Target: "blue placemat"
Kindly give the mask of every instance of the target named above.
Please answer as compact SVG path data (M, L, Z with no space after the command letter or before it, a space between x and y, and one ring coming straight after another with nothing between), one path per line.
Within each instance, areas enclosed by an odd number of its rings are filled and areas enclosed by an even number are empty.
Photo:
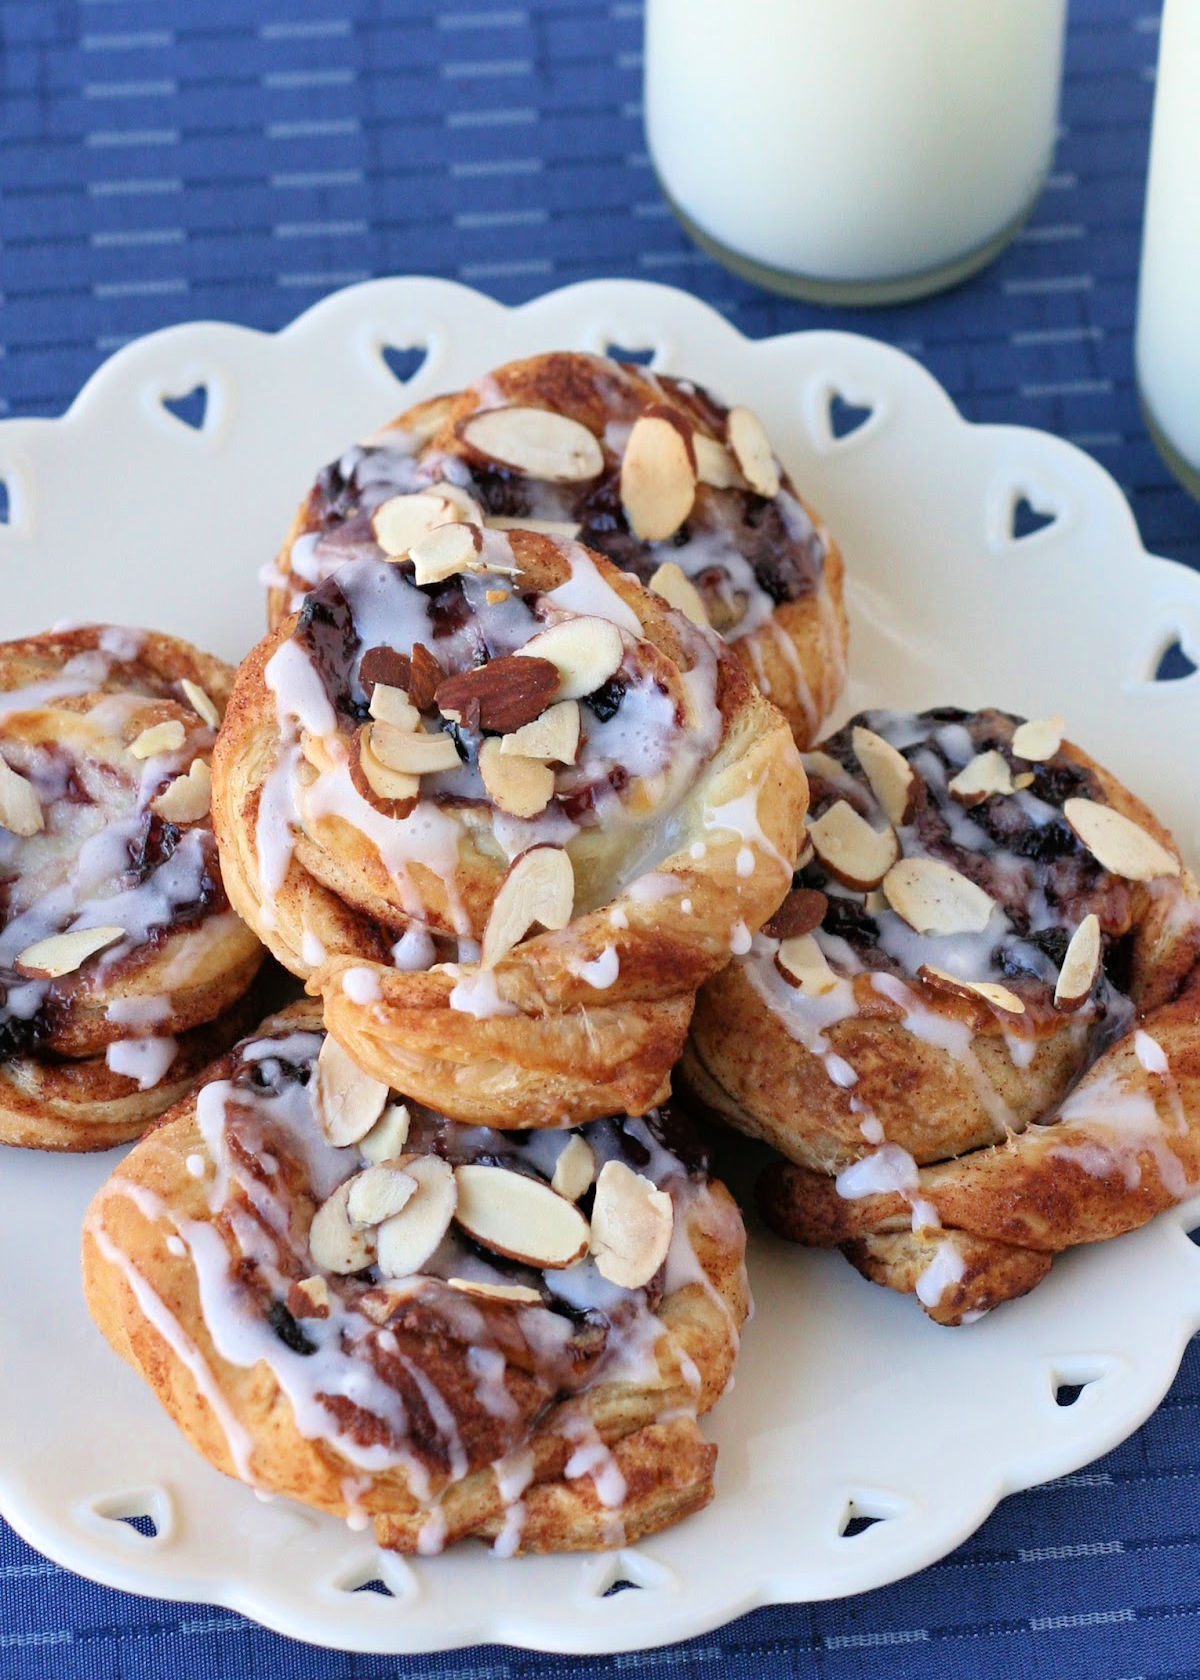
M881 312L825 312L778 300L732 278L689 245L664 206L645 154L640 101L641 7L632 0L442 0L269 0L258 7L232 0L0 0L0 411L15 415L58 415L108 352L155 327L208 315L274 329L331 289L373 275L421 271L456 278L512 302L579 278L635 274L694 290L753 336L826 324L872 333L919 356L972 419L1026 423L1064 435L1094 453L1123 485L1150 548L1200 566L1200 509L1171 481L1144 433L1133 383L1131 343L1159 7L1148 0L1072 0L1062 132L1051 180L1027 230L994 267L951 295ZM353 1657L299 1647L221 1611L131 1598L86 1583L43 1561L0 1525L0 1673L8 1680L223 1675L343 1680L404 1674L468 1680L649 1672L835 1680L931 1680L971 1673L979 1680L1144 1680L1200 1674L1200 1353L1193 1347L1166 1402L1139 1434L1090 1469L1005 1502L978 1534L950 1558L904 1583L840 1603L761 1610L712 1635L658 1653L602 1660L547 1657L492 1648L414 1659Z

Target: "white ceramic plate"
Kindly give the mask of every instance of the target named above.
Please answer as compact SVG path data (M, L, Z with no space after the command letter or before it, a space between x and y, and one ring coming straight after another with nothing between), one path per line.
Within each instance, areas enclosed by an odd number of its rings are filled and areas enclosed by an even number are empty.
M819 332L750 343L694 298L644 283L595 282L560 291L513 312L448 282L397 279L362 285L325 301L276 338L215 323L173 328L127 347L98 372L64 420L0 426L0 473L9 488L10 522L0 529L5 636L40 629L60 617L116 619L178 632L232 659L242 656L264 624L257 570L271 555L316 467L405 406L510 358L556 347L654 349L656 367L692 376L759 411L797 481L839 536L852 578L852 690L848 705L996 704L1028 713L1065 712L1073 734L1153 804L1200 863L1200 800L1182 767L1200 764L1200 677L1155 684L1159 654L1176 639L1200 660L1200 577L1145 554L1117 486L1088 456L1028 429L968 426L917 363L870 340ZM806 1253L755 1232L750 1259L757 1303L735 1384L710 1421L721 1455L716 1504L676 1529L619 1555L500 1561L473 1544L434 1560L383 1559L365 1537L282 1500L268 1506L200 1461L89 1323L77 1283L77 1238L84 1206L114 1158L60 1160L9 1150L0 1180L0 1510L34 1546L80 1573L134 1592L222 1603L298 1638L361 1651L417 1651L492 1641L563 1651L614 1652L692 1636L767 1601L820 1599L881 1585L947 1554L1005 1494L1077 1468L1133 1431L1166 1391L1200 1316L1200 1253L1185 1233L1200 1217L1196 1204L1104 1248L1068 1255L1031 1296L960 1332L935 1328L912 1301L865 1284L837 1255ZM857 431L838 440L828 419L831 392L873 411ZM382 357L384 347L427 349L419 374L402 390ZM194 430L163 406L201 384L208 394L203 426ZM1011 510L1022 497L1056 517L1035 535L1013 538ZM149 1512L158 1535L145 1538L120 1518ZM1073 1406L1055 1404L1059 1384L1085 1384ZM882 1519L858 1533L841 1533L853 1513ZM353 1592L376 1577L393 1593ZM620 1579L641 1589L603 1596Z

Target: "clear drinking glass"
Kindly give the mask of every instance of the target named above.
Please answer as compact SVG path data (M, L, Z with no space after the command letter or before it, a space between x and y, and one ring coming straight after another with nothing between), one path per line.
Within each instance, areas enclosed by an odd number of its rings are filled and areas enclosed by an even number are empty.
M689 234L729 268L767 287L810 300L859 304L897 302L951 285L994 258L1019 228L1045 183L1056 137L1066 0L646 0L645 107L649 151L663 191Z

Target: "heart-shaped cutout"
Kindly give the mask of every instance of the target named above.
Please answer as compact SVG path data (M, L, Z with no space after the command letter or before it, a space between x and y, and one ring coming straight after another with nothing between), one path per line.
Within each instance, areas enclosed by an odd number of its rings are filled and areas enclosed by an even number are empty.
M875 411L873 405L856 404L836 390L830 393L828 400L828 421L830 436L837 442L842 442L861 429L871 418Z
M1014 498L1010 515L1010 536L1015 541L1020 541L1035 534L1053 524L1058 516L1057 512L1039 508L1032 502L1027 494L1021 493Z
M389 344L382 344L379 353L386 367L401 384L407 384L414 378L426 361L428 354L428 347L424 345L396 346Z
M1180 638L1176 638L1164 647L1154 663L1151 673L1151 680L1158 682L1178 681L1194 674L1200 667L1185 649Z
M205 384L199 383L180 396L163 395L161 399L163 408L175 418L191 429L198 431L203 428L208 407L208 389Z

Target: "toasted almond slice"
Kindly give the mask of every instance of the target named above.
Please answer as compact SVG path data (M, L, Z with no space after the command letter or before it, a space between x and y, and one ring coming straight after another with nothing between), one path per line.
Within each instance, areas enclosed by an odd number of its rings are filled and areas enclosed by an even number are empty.
M408 1274L365 1291L356 1300L356 1308L377 1325L384 1326L390 1322L398 1307L411 1300L424 1289L430 1280L423 1277Z
M418 730L409 731L384 722L375 722L369 727L370 746L374 755L387 769L411 776L418 776L457 769L462 762L451 737L445 732L428 733Z
M995 905L990 896L957 870L939 860L926 857L902 858L889 870L881 885L890 907L918 932L942 935L984 931Z
M599 476L604 467L603 449L595 435L579 422L545 409L517 406L482 410L469 417L458 429L463 441L482 455L534 478L554 482L582 482Z
M900 827L911 819L917 786L917 775L909 761L882 736L864 727L856 726L852 732L852 746L877 801L890 823Z
M864 901L864 907L869 914L875 915L888 909L888 902L885 894L880 889L873 889L866 894Z
M676 562L663 562L651 577L648 587L700 628L709 628L710 622L702 597L692 581Z
M495 516L489 515L485 521L487 527L499 530L526 530L566 540L575 540L583 529L578 522L545 518Z
M330 1308L330 1299L327 1279L323 1276L315 1275L290 1284L286 1304L289 1311L295 1319L328 1319Z
M0 825L22 838L27 838L44 829L44 815L36 791L29 781L0 758Z
M428 532L413 545L408 554L414 566L415 583L419 586L435 583L478 566L482 539L481 529L474 525L455 523L441 525Z
M865 891L879 885L900 854L899 842L893 829L875 830L844 800L839 800L809 826L809 836L819 861L839 881L857 891Z
M416 731L420 726L420 712L409 702L407 690L377 681L372 687L369 708L371 717L395 729L407 732Z
M838 984L838 978L831 969L821 948L811 933L784 938L779 947L775 961L785 977L805 995L816 997L826 994Z
M310 1226L308 1242L310 1256L319 1270L337 1275L348 1275L362 1270L373 1262L375 1255L374 1232L355 1225L350 1219L347 1206L352 1181L347 1181L338 1187L316 1212Z
M1054 995L1055 1007L1068 1012L1080 1007L1090 995L1099 972L1102 953L1101 930L1098 917L1090 912L1075 930L1065 953Z
M1049 718L1029 721L1018 726L1012 735L1011 747L1015 755L1029 762L1040 762L1052 758L1058 751L1062 743L1064 720L1056 715Z
M147 727L129 744L129 751L135 759L143 760L162 754L178 751L183 745L185 738L184 726L178 719L172 719Z
M377 1122L358 1143L359 1154L363 1159L375 1164L393 1160L400 1155L407 1140L410 1124L410 1116L407 1107L401 1103L390 1103Z
M394 1164L379 1163L369 1166L348 1181L347 1213L352 1223L359 1226L376 1226L401 1210L417 1190L417 1182L413 1177Z
M563 620L536 634L522 647L514 651L517 656L544 658L557 668L561 679L557 699L580 699L600 688L620 667L624 651L620 631L611 621L597 617L584 616Z
M180 685L186 699L193 709L210 728L217 729L221 722L221 715L216 705L203 687L188 678L182 678Z
M580 735L580 709L576 699L554 702L540 717L501 737L501 750L505 754L552 763L573 764L577 757Z
M435 1155L401 1156L396 1164L416 1182L417 1189L402 1209L381 1224L376 1231L378 1270L386 1278L408 1278L428 1261L449 1229L457 1201L457 1186L453 1169L447 1161Z
M597 1180L592 1216L591 1249L598 1270L605 1279L623 1288L636 1289L648 1284L667 1257L673 1230L673 1207L669 1194L657 1188L649 1178L639 1174L620 1161L610 1160L604 1165Z
M976 755L948 783L948 789L952 797L968 808L973 807L994 794L1007 795L1015 791L1011 769L1001 752L991 750Z
M1013 776L1013 786L1014 790L1023 790L1031 786L1035 780L1035 775L1031 772L1024 772Z
M376 723L361 731L359 742L359 761L363 775L372 792L379 798L400 801L416 800L420 794L420 781L418 776L397 771L384 764L373 750L372 737Z
M932 965L922 965L917 972L920 978L957 995L969 997L978 997L993 1007L1012 1014L1023 1015L1026 1011L1024 1002L1019 996L1003 985L992 982L976 982L964 980Z
M404 555L428 533L444 524L460 522L461 509L445 496L427 490L395 495L378 506L371 516L371 527L376 541L387 557Z
M113 925L105 925L74 930L50 936L34 943L22 950L14 961L19 973L32 978L53 979L78 970L87 959L126 937L126 929Z
M798 872L806 868L812 863L816 855L806 826L804 830L800 851L797 857L795 869Z
M540 1180L501 1167L467 1163L454 1169L459 1191L455 1220L475 1241L501 1255L539 1268L560 1269L572 1264L588 1251L589 1225L575 1206Z
M1070 798L1063 804L1063 814L1072 830L1103 868L1125 879L1144 881L1166 876L1180 876L1181 862L1141 827L1112 807L1083 798Z
M551 1182L551 1189L571 1202L577 1202L590 1186L595 1174L595 1160L593 1152L583 1137L576 1132L568 1140L556 1161Z
M780 487L780 477L766 432L757 416L748 407L734 406L727 416L726 429L729 446L738 467L752 489L761 496L771 498L778 494Z
M513 1284L497 1284L454 1277L446 1279L448 1287L481 1299L512 1302L518 1304L541 1304L542 1297L539 1291L527 1285Z
M313 1091L313 1104L324 1135L333 1147L343 1147L357 1143L366 1136L378 1120L389 1095L389 1087L365 1074L332 1036L326 1035L318 1056Z
M208 815L211 798L211 775L208 763L201 759L195 759L186 774L175 778L151 803L151 808L165 820L172 823L188 823L200 821Z
M690 513L695 499L696 475L686 439L671 421L659 415L644 414L635 421L625 445L620 476L620 496L631 530L640 541L663 541L673 535Z
M480 745L478 763L484 786L495 805L502 811L520 818L530 818L545 810L554 792L555 780L554 772L541 761L513 754L505 755L500 737L486 737Z
M698 481L716 489L735 488L747 488L746 483L733 458L723 444L699 432L693 432L692 444L696 465L696 474Z
M569 855L561 848L540 844L523 853L511 866L494 900L482 941L481 967L493 967L537 925L556 931L568 925L573 911L575 886L573 869Z

